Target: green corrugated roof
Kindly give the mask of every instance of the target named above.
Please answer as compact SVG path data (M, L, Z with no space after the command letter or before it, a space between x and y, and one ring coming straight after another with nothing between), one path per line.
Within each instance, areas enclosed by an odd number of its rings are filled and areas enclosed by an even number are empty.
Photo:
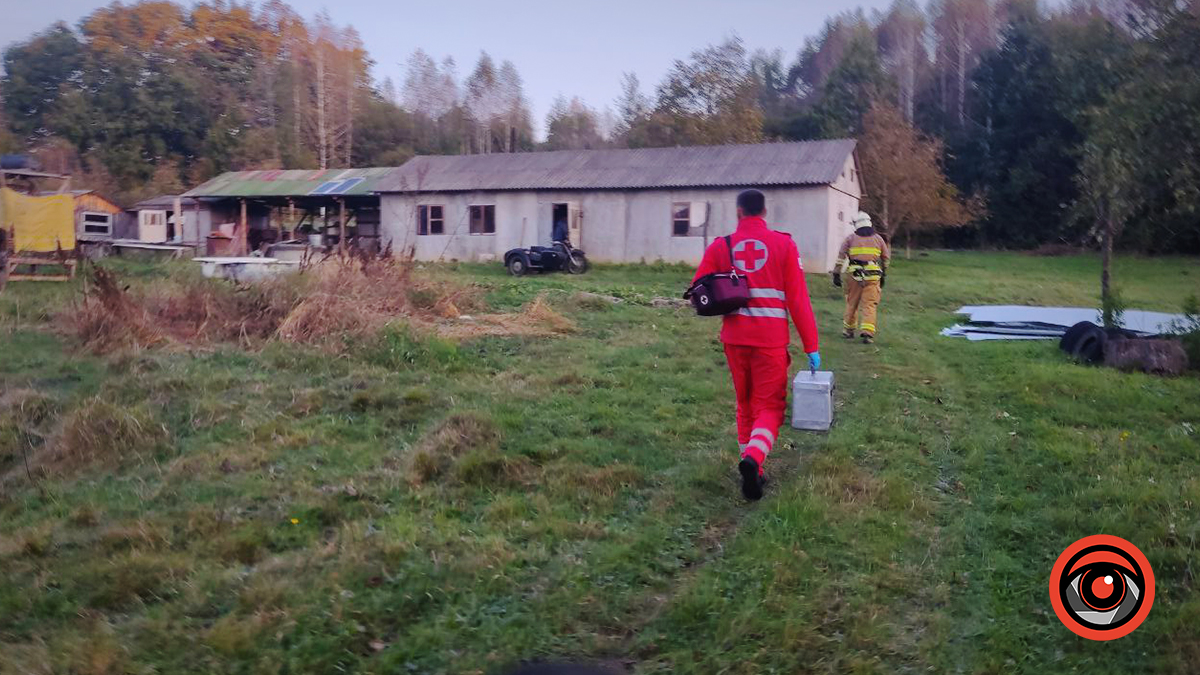
M368 195L374 192L377 183L393 171L393 167L374 168L328 169L322 170L269 170L230 172L224 173L185 193L183 197L280 197Z

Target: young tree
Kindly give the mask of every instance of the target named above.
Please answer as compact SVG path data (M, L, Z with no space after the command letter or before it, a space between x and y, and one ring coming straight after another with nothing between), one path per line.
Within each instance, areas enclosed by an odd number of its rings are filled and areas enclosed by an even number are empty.
M501 112L498 118L493 124L497 132L502 134L501 146L505 152L532 149L532 116L523 92L523 81L512 61L504 60L497 73L497 85L501 108Z
M634 72L626 72L622 78L622 93L615 103L617 120L611 138L616 144L626 147L640 147L645 146L644 127L649 117L650 103L641 90L640 81Z
M947 179L941 168L942 147L938 141L921 136L904 117L903 113L889 103L876 101L864 116L859 151L866 190L864 205L878 217L883 232L893 239L904 235L906 257L910 255L913 232L963 225L972 217L973 208L964 202L957 190Z
M759 107L767 114L778 113L797 101L796 83L789 78L788 70L783 63L783 51L779 49L770 51L759 49L750 56L749 67L754 79L758 95Z
M1103 323L1110 328L1119 323L1120 301L1112 283L1112 261L1114 246L1134 208L1136 200L1131 191L1134 186L1132 163L1128 155L1133 148L1104 133L1100 133L1084 144L1080 171L1077 177L1082 198L1095 219L1095 227L1101 243L1102 262L1101 281L1101 303Z
M893 98L894 81L886 75L879 57L873 35L861 31L845 48L843 58L826 79L820 90L820 100L813 109L812 114L816 127L824 137L840 137L855 136L862 131L862 118L876 101Z
M4 73L0 83L4 93L3 103L5 115L15 134L27 140L37 135L47 133L49 120L56 102L65 88L79 88L78 74L84 66L84 47L65 24L59 23L27 41L10 46L4 53Z
M560 94L556 99L547 117L547 127L548 133L546 148L551 150L574 149L593 149L603 147L604 141L599 128L599 119L595 111L577 97L573 97L569 102Z
M816 94L836 68L842 63L846 50L853 44L872 34L872 29L861 9L842 13L827 20L819 36L807 39L803 48L789 72L789 86L797 88L802 94Z
M499 86L496 68L492 59L486 52L482 52L475 68L465 82L465 109L474 126L474 138L473 151L484 154L492 152L496 146L492 131L493 123L502 117L505 111L506 103Z
M761 140L763 117L755 96L755 80L750 70L745 49L740 38L732 38L723 43L694 52L688 61L676 61L659 88L654 111L649 124L650 141L656 145L695 145L733 143L752 143Z
M442 76L435 61L423 49L417 48L410 56L407 62L405 78L401 95L401 106L410 113L423 114L432 119L437 119L444 111L435 108L440 102L437 93L442 83Z

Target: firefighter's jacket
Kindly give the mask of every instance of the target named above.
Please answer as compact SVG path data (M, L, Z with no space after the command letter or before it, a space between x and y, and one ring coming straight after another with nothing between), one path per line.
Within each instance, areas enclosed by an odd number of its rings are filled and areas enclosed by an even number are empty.
M818 334L797 246L790 235L770 229L761 217L742 218L730 239L732 252L723 236L714 240L706 250L693 282L708 274L735 271L747 279L750 290L750 305L724 317L720 338L724 344L758 347L786 347L789 342L788 314L797 327L806 354L818 350Z
M845 239L840 248L835 273L847 272L856 281L877 281L883 276L890 261L890 249L886 241L871 227L860 227Z

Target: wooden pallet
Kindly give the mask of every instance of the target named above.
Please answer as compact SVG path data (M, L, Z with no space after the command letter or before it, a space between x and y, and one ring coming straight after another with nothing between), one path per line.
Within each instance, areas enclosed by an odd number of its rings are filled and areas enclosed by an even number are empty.
M69 281L75 277L77 261L73 259L64 260L49 258L17 256L10 256L5 263L5 275L8 281ZM37 274L38 267L57 267L64 268L64 272L59 274ZM21 266L28 266L30 269L29 273L14 273Z

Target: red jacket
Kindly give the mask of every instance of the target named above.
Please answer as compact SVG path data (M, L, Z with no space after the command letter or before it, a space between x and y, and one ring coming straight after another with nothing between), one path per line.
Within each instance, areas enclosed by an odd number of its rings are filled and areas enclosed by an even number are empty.
M726 344L760 347L780 347L789 345L788 313L797 327L806 353L818 351L818 334L797 246L790 235L769 229L761 217L742 218L730 239L734 263L738 272L748 279L751 297L749 306L724 316L720 339ZM730 271L731 252L721 236L713 241L705 252L693 281L712 273L726 273Z

